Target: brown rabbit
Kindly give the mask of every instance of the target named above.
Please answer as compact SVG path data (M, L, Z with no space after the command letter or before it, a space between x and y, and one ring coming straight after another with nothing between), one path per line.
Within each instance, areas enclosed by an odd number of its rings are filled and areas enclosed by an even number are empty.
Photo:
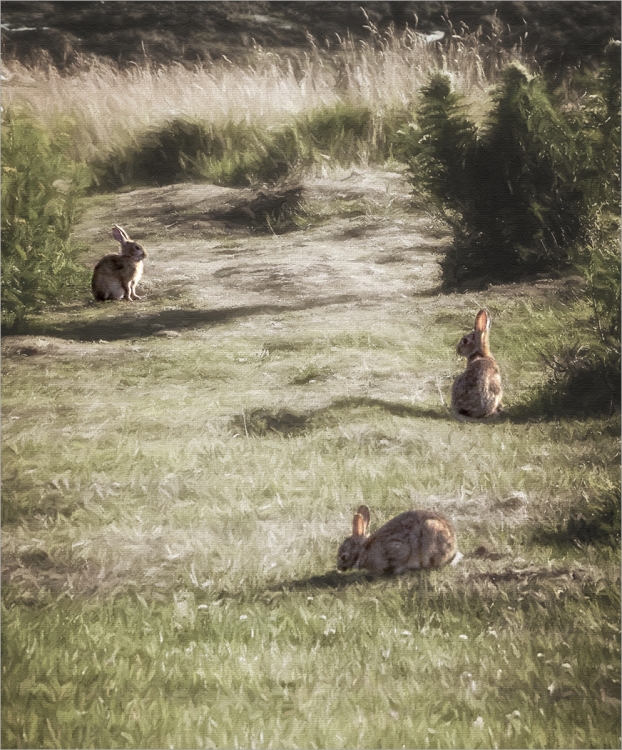
M136 286L143 274L143 259L148 255L141 244L132 240L121 227L115 226L112 230L113 237L120 243L120 252L116 254L109 254L100 259L95 267L92 279L92 291L96 300L135 300L140 298L136 293Z
M367 536L370 518L370 513L367 505L361 505L354 516L352 535L341 544L338 551L338 570L343 571L353 568L364 568L376 573L386 574L393 573L400 574L407 570L437 568L462 557L457 548L456 535L451 521L439 513L427 510L407 511L393 518L372 535Z
M485 310L480 310L476 316L474 330L462 338L457 346L457 353L467 358L467 369L455 379L452 390L452 412L459 417L481 419L495 415L502 411L501 401L503 396L500 371L497 363L491 354L488 341L491 318Z

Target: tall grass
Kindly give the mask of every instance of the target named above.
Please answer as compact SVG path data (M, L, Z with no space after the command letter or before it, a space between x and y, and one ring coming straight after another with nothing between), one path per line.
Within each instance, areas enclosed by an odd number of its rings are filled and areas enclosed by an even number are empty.
M214 63L198 63L192 70L175 63L161 67L145 59L144 65L124 69L95 59L84 58L66 75L44 61L32 68L15 61L5 61L3 95L5 106L18 101L25 102L42 122L50 128L62 117L73 124L72 158L89 161L129 144L137 135L170 120L182 118L201 121L217 127L244 122L265 127L281 124L293 116L343 103L367 107L375 112L408 107L433 68L450 73L457 88L477 101L484 90L495 82L499 71L508 60L520 57L520 50L504 51L497 47L484 48L480 34L463 31L451 36L446 42L429 44L422 35L409 30L399 34L391 32L381 35L371 24L369 40L362 43L346 36L328 49L321 49L311 40L307 49L286 56L256 48L253 62L246 65L234 65L225 58Z
M65 156L63 139L60 135L51 136L26 112L10 109L4 113L2 125L2 265L1 278L3 327L15 327L31 312L39 309L49 301L55 301L70 288L85 282L85 270L74 261L70 237L76 219L76 198L85 174Z

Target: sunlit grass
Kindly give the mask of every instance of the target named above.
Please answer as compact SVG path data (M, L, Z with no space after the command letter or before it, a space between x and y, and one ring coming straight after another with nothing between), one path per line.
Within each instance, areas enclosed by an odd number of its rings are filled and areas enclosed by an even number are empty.
M573 283L504 286L476 295L385 296L381 285L355 302L308 309L257 310L189 326L184 321L215 288L212 266L173 303L153 290L135 308L87 305L52 309L32 321L32 336L5 341L3 359L3 484L2 745L21 747L617 747L620 733L620 655L619 548L609 517L619 498L619 416L551 418L528 406L530 389L546 378L540 353L583 332L590 312ZM336 573L336 549L350 529L352 512L363 501L371 507L373 529L408 507L433 507L453 518L464 559L456 568L390 578ZM452 421L447 404L453 376L464 366L454 349L480 305L492 311L491 346L503 369L507 413L494 425ZM239 234L227 268L298 258L300 237L327 252L324 233L345 217L375 223L383 208L364 200L327 201L296 239ZM370 262L342 245L340 259L348 273L368 273ZM157 336L148 321L161 314L179 322L176 337ZM404 237L408 214L394 201L387 211ZM404 263L404 271L433 282L433 272ZM235 308L246 289L231 290L223 304ZM158 274L163 253L153 249L149 274ZM205 261L205 245L185 247ZM99 208L113 212L107 197Z
M429 577L358 583L338 590L276 590L229 596L202 584L181 589L163 604L137 593L105 601L77 602L64 598L41 620L44 609L24 609L5 619L3 743L19 746L230 747L425 747L581 747L591 743L614 747L619 729L617 630L613 613L620 603L612 582L589 575L568 587L568 577L498 586L466 580L457 573L443 571ZM559 584L566 587L564 614L556 603Z
M479 33L462 32L451 37L443 46L427 43L422 35L410 31L382 35L372 26L368 43L347 38L325 50L311 44L307 50L283 55L257 48L252 63L236 66L226 60L198 64L190 69L178 63L160 67L149 63L120 70L115 64L85 58L68 76L45 63L33 69L11 60L4 62L3 106L24 102L47 127L71 133L74 158L78 161L102 157L119 148L131 147L139 134L176 118L203 122L215 128L244 123L265 128L286 123L296 116L342 104L368 107L377 115L384 111L408 109L431 71L438 68L452 74L456 87L480 103L483 92L495 82L502 65L510 59L522 58L519 50L484 49Z

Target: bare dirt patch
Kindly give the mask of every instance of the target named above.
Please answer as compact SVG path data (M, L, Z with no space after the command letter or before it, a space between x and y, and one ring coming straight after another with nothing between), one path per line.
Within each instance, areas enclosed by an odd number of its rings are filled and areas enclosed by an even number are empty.
M403 175L377 171L351 171L346 174L306 181L280 189L237 190L209 185L175 185L157 189L142 189L116 195L112 204L92 206L76 234L93 248L86 261L93 266L100 256L116 247L109 234L113 222L124 226L134 238L143 241L149 253L141 286L147 306L171 296L213 308L272 303L277 304L287 300L320 301L330 286L331 295L351 295L369 302L398 298L435 285L438 278L436 251L443 249L448 237L434 238L429 235L434 219L406 211L411 201L410 189ZM293 211L301 204L296 230L285 234L257 232L260 223L265 230L266 217L277 211Z

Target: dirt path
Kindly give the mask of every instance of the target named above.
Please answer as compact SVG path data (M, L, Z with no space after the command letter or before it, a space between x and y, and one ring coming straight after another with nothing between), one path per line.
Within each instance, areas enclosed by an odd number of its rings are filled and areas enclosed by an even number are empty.
M346 316L356 307L358 315L391 315L392 305L432 291L438 283L438 253L446 247L447 237L430 216L408 212L409 186L401 174L375 171L361 172L351 170L337 177L309 181L303 184L304 214L296 231L275 234L253 225L252 220L231 221L210 219L210 213L234 203L250 202L256 193L250 190L235 190L206 185L179 185L156 189L144 189L116 196L114 204L88 212L77 234L93 248L89 261L115 248L108 229L116 221L145 243L149 253L142 289L146 296L140 310L149 311L164 298L192 304L195 309L223 310L228 308L270 306L291 309L311 309L337 302Z

